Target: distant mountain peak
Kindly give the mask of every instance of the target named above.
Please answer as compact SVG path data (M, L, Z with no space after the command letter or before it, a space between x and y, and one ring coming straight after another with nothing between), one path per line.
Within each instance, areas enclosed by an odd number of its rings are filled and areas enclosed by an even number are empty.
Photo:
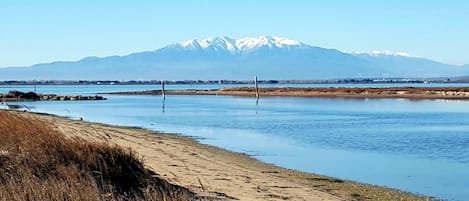
M256 38L249 37L243 38L236 41L236 45L239 49L243 50L244 49L251 49L253 48L265 46L270 48L275 47L279 48L287 46L298 46L303 45L303 44L297 41L289 39L279 37L265 36L261 36Z
M231 52L235 52L237 49L234 44L236 42L235 40L228 37L222 36L224 37L210 37L206 39L198 40L189 40L178 44L180 45L184 48L200 48L204 49L211 48L220 49L225 49Z
M408 53L404 52L394 52L390 50L378 51L380 50L372 50L374 51L364 52L353 52L352 54L358 55L362 55L379 56L392 56L409 57L417 57L419 56L412 55Z
M301 46L305 44L294 40L278 37L267 36L251 37L247 37L236 40L225 36L220 37L211 37L204 39L196 40L190 40L179 43L178 44L180 47L192 49L206 49L223 50L228 51L233 53L246 50L263 47L274 48L280 48L290 46Z
M96 57L88 57L76 62L55 62L20 68L0 68L0 79L9 80L52 80L57 79L70 80L135 79L168 79L178 80L189 79L208 80L231 79L248 79L254 75L258 75L265 79L281 80L300 79L330 79L364 77L372 78L377 77L441 77L469 75L469 66L462 66L449 65L419 57L404 52L382 51L358 52L342 52L335 49L329 49L313 46L289 39L272 36L247 37L238 39L222 36L198 39L175 43L153 51L140 52L122 56Z

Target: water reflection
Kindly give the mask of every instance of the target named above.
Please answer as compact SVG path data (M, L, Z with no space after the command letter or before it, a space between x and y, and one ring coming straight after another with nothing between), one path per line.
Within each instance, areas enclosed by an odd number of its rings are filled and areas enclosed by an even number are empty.
M258 109L259 101L259 97L256 97L256 105L255 110L257 116L258 114Z
M164 115L165 111L165 107L166 97L163 97L162 102L162 112Z

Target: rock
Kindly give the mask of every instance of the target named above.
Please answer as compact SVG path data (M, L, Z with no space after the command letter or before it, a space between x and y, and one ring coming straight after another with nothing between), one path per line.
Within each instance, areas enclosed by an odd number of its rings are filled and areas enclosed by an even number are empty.
M39 95L34 92L28 92L24 94L23 95L22 99L23 98L30 100L39 100Z
M0 99L10 101L38 101L36 100L45 101L54 101L58 100L65 101L69 100L73 101L84 100L105 100L107 99L101 96L83 96L79 95L67 96L61 96L54 94L38 94L34 92L29 92L25 93L18 91L11 91L6 94L0 94Z

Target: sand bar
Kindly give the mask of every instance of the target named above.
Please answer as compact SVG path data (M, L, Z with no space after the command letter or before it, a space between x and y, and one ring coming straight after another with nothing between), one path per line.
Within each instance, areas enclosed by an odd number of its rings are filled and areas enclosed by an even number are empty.
M396 98L419 99L469 99L469 87L444 87L440 88L422 87L403 87L381 88L348 88L340 87L338 88L259 88L259 92L260 96L285 96L308 97L344 98ZM256 92L255 88L246 88L227 88L208 90L197 90L193 89L183 90L166 90L164 94L171 95L217 95L240 96L255 96ZM162 91L160 90L148 90L144 91L118 92L106 93L109 94L134 95L161 95Z

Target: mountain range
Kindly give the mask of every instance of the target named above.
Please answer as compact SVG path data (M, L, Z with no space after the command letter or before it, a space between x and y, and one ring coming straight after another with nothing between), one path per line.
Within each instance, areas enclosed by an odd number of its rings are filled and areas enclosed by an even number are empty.
M201 40L189 40L184 42L172 44L157 50L130 54L125 56L89 57L76 61L39 64L27 67L12 67L0 68L0 80L163 80L218 80L222 79L239 80L247 80L256 75L262 79L290 80L294 79L303 80L345 78L398 77L418 78L433 77L445 77L469 75L469 65L461 66L446 64L419 57L415 57L405 53L395 53L388 51L381 52L377 51L362 53L350 53L308 45L297 41L278 37L261 36L253 38L234 39L227 37L212 37Z

